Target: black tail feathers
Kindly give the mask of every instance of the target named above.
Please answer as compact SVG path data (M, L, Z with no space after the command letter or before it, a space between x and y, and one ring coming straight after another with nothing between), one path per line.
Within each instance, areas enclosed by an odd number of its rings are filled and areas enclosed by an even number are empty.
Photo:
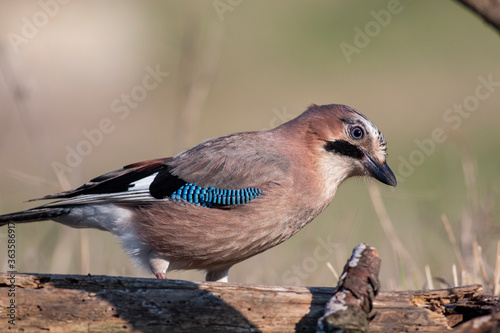
M35 208L10 214L0 215L0 226L6 225L10 222L33 222L37 221L48 220L58 217L70 214L71 209L67 207L66 208L56 207L47 207L45 208Z

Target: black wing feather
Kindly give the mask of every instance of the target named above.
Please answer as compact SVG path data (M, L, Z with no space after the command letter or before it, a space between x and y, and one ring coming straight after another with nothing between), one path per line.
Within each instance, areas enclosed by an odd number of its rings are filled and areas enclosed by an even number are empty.
M80 195L91 194L117 193L127 191L132 183L167 168L167 166L163 163L171 159L169 158L162 158L164 159L159 159L141 162L134 164L128 165L121 169L110 172L99 176L91 180L78 188L45 196L44 197L30 200L30 201L39 200L65 198L72 198Z
M177 176L173 175L170 170L170 167L166 166L168 167L161 169L151 184L149 189L152 196L157 199L162 199L169 196L181 187L187 183Z

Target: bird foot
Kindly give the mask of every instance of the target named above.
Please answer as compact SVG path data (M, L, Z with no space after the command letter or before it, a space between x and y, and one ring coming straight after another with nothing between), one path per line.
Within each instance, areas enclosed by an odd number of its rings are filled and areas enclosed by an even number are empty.
M169 261L166 260L162 258L155 254L152 254L149 260L150 268L153 273L156 277L158 279L167 279L167 277L166 273L168 269L169 265Z
M167 274L163 272L158 272L153 274L155 275L157 279L167 279Z

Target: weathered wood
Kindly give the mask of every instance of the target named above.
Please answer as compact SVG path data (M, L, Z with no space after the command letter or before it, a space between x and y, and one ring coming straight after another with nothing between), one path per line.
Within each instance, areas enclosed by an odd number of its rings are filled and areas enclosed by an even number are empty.
M490 315L478 317L466 322L455 329L451 333L498 333L500 330L500 313L497 312Z
M38 332L44 330L51 332L141 332L161 331L192 332L202 331L207 332L315 332L318 319L323 315L326 304L334 292L334 288L283 287L213 283L196 283L184 281L96 276L31 274L17 274L14 279L15 297L8 296L11 283L9 274L0 274L0 332ZM464 307L483 289L480 285L427 292L410 291L394 292L380 292L374 303L375 318L370 324L370 332L443 332L450 327L443 310L459 306ZM8 323L9 306L11 299L15 300L16 313L15 327ZM485 308L482 304L483 314L499 308L498 299L494 302Z
M370 332L410 332L414 331L425 332L442 332L452 327L444 314L442 306L446 304L456 303L466 301L471 299L482 291L482 286L477 285L463 287L429 291L414 291L380 292L374 302L374 308L377 313L370 326ZM462 320L452 323L455 325L463 321Z
M372 311L373 301L378 292L379 286L378 276L381 262L376 249L365 244L360 244L354 249L351 257L346 264L333 295L326 305L325 314L318 321L317 333L337 332L354 333L365 333L369 331L370 313Z

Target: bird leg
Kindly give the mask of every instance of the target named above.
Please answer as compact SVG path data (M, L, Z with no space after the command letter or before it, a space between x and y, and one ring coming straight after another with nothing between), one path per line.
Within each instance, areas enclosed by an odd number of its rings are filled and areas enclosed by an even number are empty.
M211 270L207 271L206 277L206 281L223 282L228 282L228 274L229 268L225 269L215 270Z
M156 277L156 278L161 279L167 279L167 277L166 273L169 266L169 261L166 260L159 257L155 255L152 255L149 260L149 262L151 270Z

